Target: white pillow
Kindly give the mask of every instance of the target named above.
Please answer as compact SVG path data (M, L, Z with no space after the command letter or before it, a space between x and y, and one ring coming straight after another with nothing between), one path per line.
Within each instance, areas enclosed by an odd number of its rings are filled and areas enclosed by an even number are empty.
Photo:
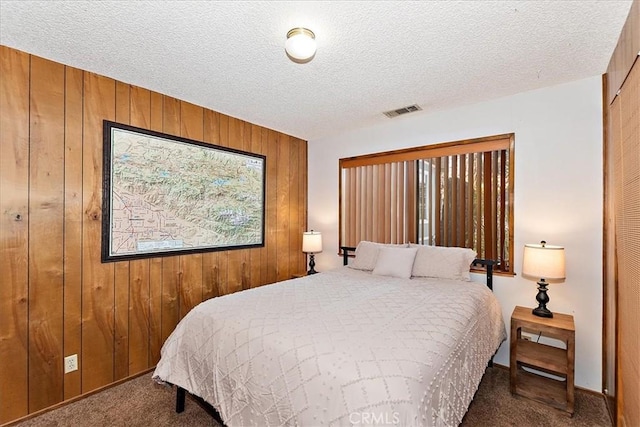
M413 266L412 276L417 277L428 277L448 279L470 281L470 266L472 262L476 257L476 252L471 249L466 248L429 246L419 246Z
M406 244L385 244L366 241L360 241L355 250L355 258L347 266L351 268L360 270L371 271L375 268L379 250L384 247L405 248L409 246Z
M380 244L368 241L360 241L356 247L355 258L350 262L348 266L354 269L370 271L374 269L380 246Z
M411 277L414 260L418 251L418 248L396 247L385 246L379 249L376 263L374 268L372 274L376 275L389 276L408 279Z

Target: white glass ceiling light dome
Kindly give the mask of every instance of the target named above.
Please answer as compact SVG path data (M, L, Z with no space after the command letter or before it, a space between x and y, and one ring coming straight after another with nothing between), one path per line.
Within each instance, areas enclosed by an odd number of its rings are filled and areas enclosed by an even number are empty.
M312 60L316 52L316 46L315 35L311 30L304 28L293 28L287 34L287 39L285 45L285 51L291 60L298 63L305 63Z

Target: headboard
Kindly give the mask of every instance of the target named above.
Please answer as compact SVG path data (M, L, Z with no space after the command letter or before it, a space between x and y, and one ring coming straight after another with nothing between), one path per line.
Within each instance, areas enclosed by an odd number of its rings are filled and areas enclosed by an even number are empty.
M493 272L494 266L499 264L499 262L493 260L479 259L475 259L472 263L472 265L478 265L486 267L486 284L489 289L493 290ZM354 247L341 246L340 249L342 250L343 260L343 265L347 265L350 254L355 252L356 248Z

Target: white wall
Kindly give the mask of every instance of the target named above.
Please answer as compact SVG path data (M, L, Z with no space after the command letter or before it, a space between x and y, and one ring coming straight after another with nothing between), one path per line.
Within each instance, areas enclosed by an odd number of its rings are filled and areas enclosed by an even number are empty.
M567 278L564 283L550 285L548 307L553 311L573 314L576 322L576 386L601 392L602 286L602 187L603 177L601 77L591 78L446 111L430 113L422 112L385 121L379 125L336 136L309 141L308 150L309 216L308 227L323 232L324 251L316 256L317 270L322 271L342 264L338 255L338 159L356 155L506 133L515 133L515 235L515 272L519 273L522 263L523 244L544 241L566 247ZM512 277L497 277L494 285L495 293L501 304L508 332L511 312L516 305L535 307L536 283L518 276ZM495 359L496 364L509 365L508 340L501 347Z

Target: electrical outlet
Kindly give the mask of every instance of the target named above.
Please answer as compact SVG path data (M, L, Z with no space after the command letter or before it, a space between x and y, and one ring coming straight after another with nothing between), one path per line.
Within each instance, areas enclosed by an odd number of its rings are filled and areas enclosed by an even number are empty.
M64 358L64 373L66 374L77 370L78 368L78 363L77 354L73 354Z

